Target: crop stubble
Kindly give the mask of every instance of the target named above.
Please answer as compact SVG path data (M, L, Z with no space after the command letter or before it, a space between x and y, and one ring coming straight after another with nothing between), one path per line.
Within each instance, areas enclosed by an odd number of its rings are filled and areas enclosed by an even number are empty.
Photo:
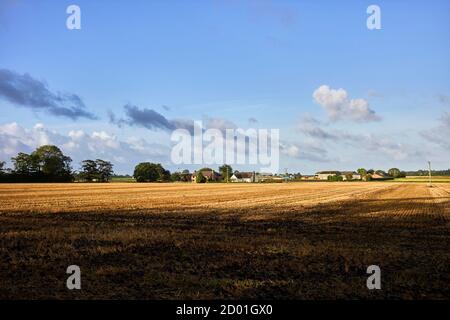
M295 183L273 184L143 184L116 183L108 184L0 184L0 298L11 298L241 298L449 298L449 243L450 185L443 184L430 188L424 183ZM65 288L65 269L70 263L82 267L82 290L73 292ZM382 270L382 291L368 291L365 285L367 265L378 264Z

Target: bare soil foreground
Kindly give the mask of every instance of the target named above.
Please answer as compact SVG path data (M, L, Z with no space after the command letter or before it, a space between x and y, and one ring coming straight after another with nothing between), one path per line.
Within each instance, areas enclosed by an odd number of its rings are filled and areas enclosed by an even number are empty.
M163 299L263 298L288 299L359 298L450 299L450 184L442 183L431 188L422 183L310 183L258 184L155 184L111 183L107 184L0 184L0 298L32 299L53 298L82 299L102 298ZM82 289L70 291L66 287L66 268L73 264L81 267ZM368 290L366 269L369 265L379 265L381 269L382 290Z

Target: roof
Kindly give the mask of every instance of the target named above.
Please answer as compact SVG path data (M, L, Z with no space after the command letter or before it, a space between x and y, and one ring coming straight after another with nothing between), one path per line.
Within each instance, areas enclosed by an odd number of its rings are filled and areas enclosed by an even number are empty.
M239 179L247 178L251 178L253 177L253 173L251 172L236 172L234 175Z
M221 174L218 173L213 170L205 170L203 171L197 171L192 174L193 177L197 176L198 173L201 173L204 177L209 178L213 177L214 175L217 179L217 177L221 177Z
M317 174L334 174L338 175L342 174L338 171L321 171L316 173Z

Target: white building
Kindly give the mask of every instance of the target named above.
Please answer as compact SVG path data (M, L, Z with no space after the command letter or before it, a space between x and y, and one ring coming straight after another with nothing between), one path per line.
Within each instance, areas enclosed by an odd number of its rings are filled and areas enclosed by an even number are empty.
M339 175L342 174L338 171L321 171L316 173L316 176L318 180L328 180L328 177L333 176Z

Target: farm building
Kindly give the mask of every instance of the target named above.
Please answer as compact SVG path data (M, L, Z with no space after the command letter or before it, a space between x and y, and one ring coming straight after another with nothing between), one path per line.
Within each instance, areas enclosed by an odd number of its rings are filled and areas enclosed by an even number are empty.
M205 177L206 181L207 182L214 181L218 181L222 179L222 178L221 174L211 169L206 170L196 171L192 174L191 181L195 183L197 175L200 173Z
M356 172L352 171L344 171L340 173L342 174L343 180L348 180L347 176L348 177L352 176L351 177L351 180L361 180L361 175Z
M367 181L368 179L373 180L388 180L393 179L392 177L380 171L378 171L372 174L367 174L364 179L365 180Z
M245 183L257 182L256 176L255 172L235 172L230 178L230 182L247 182Z
M342 174L338 171L321 171L316 173L316 176L318 180L328 180L328 177L332 176L336 176Z

